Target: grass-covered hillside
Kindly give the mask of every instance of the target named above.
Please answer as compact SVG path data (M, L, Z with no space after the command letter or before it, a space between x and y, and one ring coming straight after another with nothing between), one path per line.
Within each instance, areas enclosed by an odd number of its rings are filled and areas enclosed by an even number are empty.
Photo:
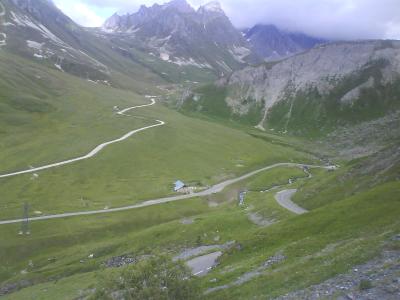
M115 110L150 102L143 93L163 96L163 92L149 82L139 90L141 94L93 83L46 67L6 52L0 52L0 63L3 71L0 76L1 92L1 174L32 168L76 157L87 153L100 143L117 138L132 130L153 124L157 120L163 120L167 125L140 133L121 143L109 146L93 158L52 169L1 179L1 220L20 218L24 203L29 203L29 216L41 216L50 214L110 208L137 203L144 200L173 194L172 185L177 178L200 189L261 167L280 162L318 162L313 156L294 149L287 145L279 145L256 138L238 129L234 129L203 120L189 118L158 103L154 106L135 110L123 115L117 115ZM209 205L206 199L195 199L180 203L157 206L147 209L96 218L64 219L65 226L47 221L32 223L29 236L20 236L15 229L19 225L1 225L6 243L1 244L1 268L0 272L2 294L15 284L12 292L17 291L22 283L36 284L49 282L56 278L73 282L93 284L93 280L76 280L75 275L92 276L102 263L95 263L91 268L75 259L82 254L80 247L87 249L101 244L105 255L111 255L118 243L130 240L124 228L123 219L136 221L138 232L131 232L131 225L125 226L131 234L139 234L137 241L142 240L146 230L167 230L169 238L159 244L153 238L149 238L145 249L168 253L173 244L171 234L175 232L176 245L189 245L191 237L201 234L191 231L187 232L187 240L166 224L184 216L198 215L204 213L207 218L220 218ZM41 267L24 278L26 273L16 259L20 254ZM58 266L55 270L47 263L56 261ZM224 214L223 206L235 208L230 204L224 204L218 211ZM66 293L51 297L70 297ZM227 214L227 220L236 218ZM281 182L286 181L284 174ZM62 256L67 260L58 260Z
M228 89L225 87L209 84L195 88L192 92L183 102L178 104L178 107L181 112L187 115L199 118L203 118L225 123L226 122L231 123L231 125L240 124L247 127L256 126L262 118L262 105L254 103L250 104L250 109L244 114L234 113L226 101L228 93Z
M366 294L374 299L395 299L398 294L398 271L400 252L400 215L399 82L387 78L393 64L374 64L342 79L327 78L324 82L333 86L326 94L315 88L292 94L271 106L268 115L263 114L269 99L237 98L229 85L202 85L217 77L212 71L187 65L183 67L155 57L119 35L115 40L106 40L101 32L68 26L66 31L60 18L45 23L60 35L78 31L78 40L68 35L65 40L93 56L108 68L106 81L91 77L75 60L56 66L57 56L39 60L24 48L12 50L27 43L23 34L6 42L8 46L0 48L0 297L6 299L235 299L314 299L309 290L329 298L350 297L363 299ZM3 14L0 10L0 22L14 20L9 9L14 1L8 0ZM30 11L33 1L21 0L29 7L17 11L31 14L38 21L37 11ZM173 183L183 181L185 188L175 192ZM267 73L282 61L265 66ZM36 2L46 7L52 3L43 0ZM382 51L395 51L390 43ZM9 29L33 27L31 23Z
M39 172L0 179L1 205L0 220L22 218L24 203L29 203L29 216L36 217L69 212L83 212L97 209L104 210L105 214L36 221L29 223L30 235L19 235L21 223L0 225L2 240L0 247L0 290L5 299L24 299L31 297L42 299L72 299L94 295L105 278L114 278L126 268L135 268L135 263L125 267L115 268L109 263L129 256L135 262L164 255L173 257L191 249L207 246L205 254L224 247L216 265L206 276L193 278L199 298L226 299L271 298L315 284L348 271L354 266L369 261L384 251L398 248L398 242L391 240L398 232L399 155L395 144L384 151L362 159L339 162L341 168L332 172L322 169L310 169L311 175L298 167L276 167L228 186L220 193L120 212L106 213L110 209L176 194L172 190L174 180L179 179L199 190L220 182L275 163L288 162L325 164L316 157L329 155L322 147L308 146L303 140L264 133L250 128L251 121L242 122L230 117L227 108L218 100L223 90L213 90L216 96L200 103L209 105L209 114L182 114L163 105L164 92L150 84L142 87L141 94L97 84L55 71L2 51L0 62L4 72L0 75L1 91L1 174L36 167L86 154L100 143L117 138L134 129L154 124L155 120L164 120L165 125L141 132L117 144L110 145L90 159ZM278 192L287 189L298 189L292 200L311 212L298 216L279 205L275 198ZM125 115L118 115L115 110L150 102L145 93L159 96L156 105L130 111ZM244 192L244 202L239 206L239 194ZM198 92L209 92L206 87Z
M3 65L5 70L11 59L15 59L15 68L1 76L4 88L1 97L2 131L1 174L9 173L73 158L86 154L99 144L122 136L132 130L154 124L159 120L166 122L165 126L149 130L122 143L112 145L92 159L38 173L38 177L28 174L3 179L0 188L4 197L1 215L3 219L19 216L23 202L30 202L33 211L39 211L43 214L119 206L171 194L173 182L178 179L203 187L261 166L284 161L310 162L310 156L287 147L265 142L240 131L204 121L191 119L161 105L132 111L131 116L116 115L114 107L122 108L151 102L142 95L80 80L69 75L49 70L7 54L0 54L4 55ZM147 88L148 94L161 93L158 89L149 84Z
M180 65L170 62L165 62L159 57L152 55L135 42L126 39L120 40L97 29L85 28L77 24L56 7L51 1L43 0L33 2L26 0L15 1L11 0L5 0L0 3L0 14L1 36L6 38L0 44L2 49L56 70L60 70L79 77L125 89L129 88L134 91L140 90L141 85L126 82L129 78L144 85L157 82L180 83L186 81L193 82L209 82L217 78L214 69L190 65Z
M322 170L311 171L313 177L309 178L298 168L276 168L237 184L210 198L200 198L107 215L79 217L50 221L42 221L31 223L31 236L18 236L19 224L0 227L5 242L1 245L2 268L1 277L3 282L16 282L26 287L5 297L5 299L24 299L28 296L43 299L70 299L91 294L101 278L119 270L103 265L113 257L127 256L138 258L162 253L174 256L184 250L204 245L221 245L231 241L235 241L232 247L225 250L217 265L207 276L195 279L200 287L199 297L207 299L227 299L270 298L317 283L344 272L377 256L383 251L399 249L398 242L391 239L399 232L398 214L399 210L398 194L400 188L395 176L375 186L369 186L349 195L343 195L342 180L361 168L371 177L367 169L374 166L354 162L333 173ZM312 211L298 217L278 205L273 196L280 190L287 188L300 188L295 201ZM312 203L314 187L322 181L332 189L329 201L316 205ZM248 189L243 207L237 205L237 190ZM398 172L398 165L382 175ZM287 185L288 178L298 178L292 185ZM280 185L280 188L266 192L272 185ZM273 262L265 265L267 259ZM189 224L183 220L192 220Z

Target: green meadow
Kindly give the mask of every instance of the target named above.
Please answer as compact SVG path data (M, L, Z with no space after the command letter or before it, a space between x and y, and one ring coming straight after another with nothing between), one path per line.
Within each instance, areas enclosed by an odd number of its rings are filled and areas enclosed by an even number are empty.
M203 293L210 288L231 284L238 278L255 269L279 252L286 258L246 283L204 295L205 299L228 299L269 298L317 283L343 272L378 255L382 249L400 247L391 237L399 232L399 185L397 164L380 172L383 180L375 181L373 160L340 161L341 168L334 172L313 168L311 179L299 167L278 167L229 186L219 194L115 213L30 222L31 235L18 235L21 224L0 225L0 286L16 284L20 288L3 299L73 299L91 295L100 275L114 271L103 266L105 261L115 256L130 255L137 257L162 254L173 256L185 249L205 245L223 244L234 240L236 246L224 252L216 267L206 276L197 279ZM90 159L40 172L0 179L0 220L22 218L23 203L30 203L30 216L118 207L172 195L173 182L179 179L191 186L203 188L275 163L286 162L322 164L318 157L326 154L304 140L259 132L248 123L237 124L220 117L181 113L168 107L164 101L168 96L155 86L168 83L153 74L146 74L146 80L134 81L117 73L112 75L125 89L119 89L83 80L16 57L9 53L0 52L0 68L7 72L0 74L0 174L39 166L84 155L101 143L118 138L132 130L154 124L156 119L164 121L165 125L141 132L120 143L108 146L96 156ZM278 205L274 197L279 190L298 188L293 200L311 212L297 216ZM124 108L149 103L145 95L160 95L156 105L130 111L127 116L116 115L114 107ZM238 193L246 190L244 205L238 206ZM254 215L266 224L254 222ZM190 219L194 222L186 225L182 219ZM216 112L225 113L224 106Z
M40 166L69 159L86 154L99 144L120 137L129 131L156 123L157 119L165 121L166 125L141 132L118 144L112 144L91 159L39 172L37 177L28 174L2 179L0 185L1 202L0 219L20 218L23 203L29 203L32 211L47 214L116 207L172 194L172 184L177 178L197 186L204 187L276 162L308 162L314 160L310 155L296 151L288 147L266 142L255 138L245 132L208 121L190 118L170 109L159 103L155 106L136 109L128 112L128 116L117 115L113 109L114 105L122 108L149 103L145 97L126 90L121 90L80 80L62 73L47 74L42 66L31 70L30 85L20 90L7 88L8 93L2 94L2 142L0 154L1 174ZM19 108L6 103L12 95L19 93L26 98L30 91L45 93L45 97L32 95L36 110L40 107L48 107L47 111L32 111L25 100L21 100ZM161 91L149 87L148 94L162 96ZM17 82L20 74L11 74ZM46 88L37 84L47 81Z
M245 197L245 206L238 206L237 200L226 196L229 191L225 191L215 199L199 198L118 213L86 217L78 217L56 220L31 222L31 236L18 236L19 224L2 226L0 230L3 240L0 250L1 264L1 280L7 282L26 280L34 285L12 294L4 299L25 299L29 297L44 299L69 299L89 294L100 275L112 271L101 264L111 257L126 254L137 256L164 253L173 256L184 249L203 245L222 244L229 241L234 241L241 245L240 250L234 248L224 253L217 268L199 280L203 291L213 287L231 283L244 274L255 269L275 253L282 253L286 258L263 274L244 284L206 295L207 299L229 299L233 297L244 299L252 295L259 297L277 295L315 283L348 270L354 265L361 263L377 255L383 248L400 246L394 242L387 242L399 229L399 205L397 196L400 191L399 183L388 183L345 199L337 199L331 203L302 216L297 216L278 206L273 197L277 190L265 193L251 192ZM249 218L250 212L259 212L266 218L273 218L275 223L266 227L256 225ZM295 185L299 188L325 177L327 173L315 172L315 176L307 181L300 179ZM271 171L277 175L292 177L299 175L297 167L291 170L284 168ZM241 183L241 188L256 184L269 175L265 172ZM185 218L193 218L193 224L184 224L180 221ZM218 206L209 204L217 200Z

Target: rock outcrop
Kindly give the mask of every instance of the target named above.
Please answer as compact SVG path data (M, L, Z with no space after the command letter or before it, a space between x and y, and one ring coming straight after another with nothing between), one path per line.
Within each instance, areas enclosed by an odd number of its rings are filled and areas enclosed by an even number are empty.
M189 65L216 70L219 74L229 74L234 70L241 69L250 62L262 62L252 52L249 45L243 37L240 31L233 26L218 2L212 2L199 7L197 11L190 6L185 0L176 0L162 5L155 4L150 7L143 6L135 13L120 16L116 13L104 23L103 30L114 38L118 38L118 34L125 40L131 40L162 60L181 65Z
M258 126L262 129L272 108L279 102L293 100L300 92L306 95L311 91L323 99L341 87L341 94L337 101L338 105L352 103L360 97L362 90L367 89L373 89L378 86L383 87L395 83L400 77L400 41L361 41L359 42L340 42L327 45L322 45L309 51L278 62L265 64L258 67L248 67L240 71L234 72L230 77L226 79L224 84L228 91L226 102L234 112L246 112L243 106L249 105L253 102L263 105L264 116ZM287 110L284 114L290 114Z

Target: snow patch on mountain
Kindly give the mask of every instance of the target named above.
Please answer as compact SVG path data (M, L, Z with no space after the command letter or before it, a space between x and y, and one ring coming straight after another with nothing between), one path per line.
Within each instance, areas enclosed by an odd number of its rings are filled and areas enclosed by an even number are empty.
M60 64L54 64L55 67L62 72L64 72L64 70L62 68Z
M176 56L172 62L180 66L194 66L200 68L208 68L212 69L212 66L206 62L202 63L196 61L192 58L187 59L183 58L178 58Z
M245 47L239 46L240 47L234 46L232 50L228 50L235 59L236 60L241 63L245 63L244 57L245 58L251 54L251 50Z
M223 61L216 61L216 63L220 66L226 71L229 73L232 72L232 68L231 68Z
M168 53L162 52L160 54L160 58L164 61L169 61L170 59L170 55Z
M3 32L0 32L0 47L4 46L8 43L6 43L7 38L7 34ZM1 7L0 16L0 24L1 22L3 26L4 25L3 18L4 15L5 17L5 9L2 3L0 3L0 9Z
M4 5L0 2L0 24L4 26L4 22L3 17L5 16L6 12ZM0 49L3 46L7 45L7 41L6 43L7 38L7 34L3 32L0 32Z
M0 33L0 47L7 45L6 38L7 40L7 35L4 33Z
M19 15L11 11L11 17L13 21L16 25L25 27L29 27L38 31L41 32L41 33L43 37L51 40L57 44L61 45L65 45L65 44L62 40L57 37L49 30L43 25L41 24L36 24L28 17L24 15Z
M27 46L34 49L39 50L41 50L44 44L45 43L40 43L35 41L27 40L26 43L27 41Z
M78 50L80 51L78 52L87 58L98 67L104 69L99 71L105 72L109 74L110 72L107 66L97 60L83 51L82 50Z

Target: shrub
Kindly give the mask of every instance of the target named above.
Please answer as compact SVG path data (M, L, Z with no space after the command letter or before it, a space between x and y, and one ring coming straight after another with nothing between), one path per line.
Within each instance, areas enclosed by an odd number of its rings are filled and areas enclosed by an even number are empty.
M153 299L162 300L199 299L199 293L195 282L191 275L190 270L185 266L183 262L174 262L169 258L164 256L149 259L141 262L136 265L126 267L120 271L115 272L104 275L100 278L95 292L91 299L114 299L137 300L148 300Z
M359 284L359 289L362 290L367 290L372 288L373 287L371 281L369 280L361 280Z

